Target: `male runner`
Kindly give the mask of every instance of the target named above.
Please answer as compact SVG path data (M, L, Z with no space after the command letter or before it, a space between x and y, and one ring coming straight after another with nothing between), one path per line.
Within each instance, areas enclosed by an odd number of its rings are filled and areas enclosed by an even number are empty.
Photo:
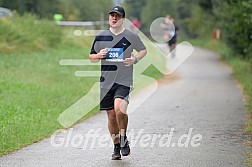
M109 29L106 30L97 35L94 41L89 57L91 62L95 63L101 61L101 66L100 91L101 93L100 110L106 110L108 118L108 128L113 140L114 144L114 151L112 155L112 160L116 160L121 159L121 155L126 156L130 154L130 149L126 134L128 122L128 116L126 112L129 101L129 96L133 83L133 65L137 63L144 57L147 53L146 47L140 39L138 35L122 27L125 17L125 9L119 6L114 6L109 12ZM138 53L135 57L132 53L135 49Z
M170 48L170 52L171 52L176 48L176 44L177 40L176 39L179 31L179 27L175 24L175 22L173 18L170 19L173 24L175 28L175 32L172 33L174 33L172 37L168 42L169 48ZM174 53L173 51L172 56L175 56L175 52Z
M172 56L175 56L175 52L174 49L176 48L176 44L177 40L176 40L179 30L179 28L176 24L175 26L175 22L174 20L170 15L166 15L164 22L161 23L161 28L163 28L164 34L164 40L167 40L168 41L168 45L170 50L171 53L172 51ZM173 27L174 25L174 29L173 31Z

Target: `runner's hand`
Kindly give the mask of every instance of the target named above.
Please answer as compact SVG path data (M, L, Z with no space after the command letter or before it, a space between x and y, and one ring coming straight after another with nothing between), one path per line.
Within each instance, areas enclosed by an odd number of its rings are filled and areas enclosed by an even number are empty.
M99 50L101 51L97 54L97 58L100 59L101 59L105 58L108 51L106 47L105 49Z
M127 58L124 60L125 66L129 66L134 64L136 60L136 58L131 52L131 57L129 58Z

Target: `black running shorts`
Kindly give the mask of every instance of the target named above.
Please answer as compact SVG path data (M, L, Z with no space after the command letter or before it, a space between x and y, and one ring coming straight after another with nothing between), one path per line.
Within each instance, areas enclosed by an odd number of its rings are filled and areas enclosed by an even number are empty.
M176 37L171 38L168 42L169 47L171 45L176 44Z
M119 98L124 99L128 104L129 102L129 95L131 91L131 88L126 86L117 84L115 83L111 88L110 90L101 88L100 93L100 110L109 110L114 109L114 102L115 98Z

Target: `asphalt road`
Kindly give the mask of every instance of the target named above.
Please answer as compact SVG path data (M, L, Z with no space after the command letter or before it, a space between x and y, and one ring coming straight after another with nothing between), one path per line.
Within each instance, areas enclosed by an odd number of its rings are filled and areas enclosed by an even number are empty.
M0 167L7 167L21 166L26 167L41 167L52 166L73 167L77 166L84 167L98 166L121 167L145 167L149 166L164 167L189 167L187 166L198 167L212 166L237 167L246 166L246 155L252 151L243 144L250 138L243 134L243 129L246 119L246 114L243 101L243 96L237 84L231 76L231 69L219 61L219 57L212 52L199 48L195 48L193 55L176 70L176 75L169 76L159 81L158 88L137 110L129 115L129 126L128 133L131 143L131 155L118 161L111 161L112 148L110 144L107 127L107 118L105 112L102 112L68 130L58 134L53 138L46 139L22 149L4 157L0 158ZM135 96L135 100L140 99L144 96L144 91Z

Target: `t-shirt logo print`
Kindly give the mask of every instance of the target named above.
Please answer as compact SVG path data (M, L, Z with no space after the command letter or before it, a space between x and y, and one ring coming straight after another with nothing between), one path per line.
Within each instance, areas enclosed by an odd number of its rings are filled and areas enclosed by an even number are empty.
M115 45L113 48L123 48L124 51L126 51L126 50L131 44L132 43L128 40L126 40L128 39L124 37L116 44Z

